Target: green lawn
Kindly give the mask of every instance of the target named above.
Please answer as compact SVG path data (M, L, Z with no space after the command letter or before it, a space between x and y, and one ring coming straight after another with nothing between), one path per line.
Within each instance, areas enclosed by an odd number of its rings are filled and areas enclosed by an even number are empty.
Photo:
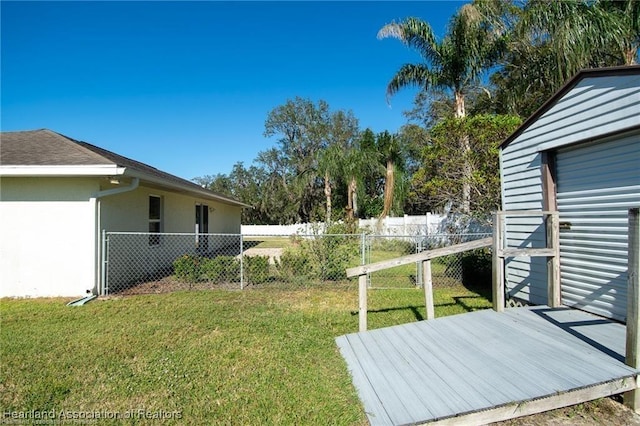
M198 291L97 300L82 307L65 307L65 299L0 300L0 406L2 412L49 411L118 413L122 418L133 410L135 418L127 423L144 424L158 421L142 419L138 410L154 413L178 412L182 424L366 424L366 418L344 363L334 342L336 336L357 331L357 285L353 283L345 287L324 287L290 290L268 288L245 291ZM415 321L424 317L424 299L421 290L369 291L369 327L374 328ZM486 298L459 286L435 291L437 317L490 307Z

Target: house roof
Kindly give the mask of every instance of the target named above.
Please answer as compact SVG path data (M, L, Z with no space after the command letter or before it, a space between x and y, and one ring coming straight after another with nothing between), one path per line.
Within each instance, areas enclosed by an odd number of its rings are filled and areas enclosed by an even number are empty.
M500 144L500 150L505 148L550 109L571 90L583 80L589 78L608 77L612 76L635 75L640 75L640 65L635 65L631 66L623 66L586 69L579 72L569 80L550 98L526 120L508 137Z
M47 129L40 130L9 132L2 132L0 138L0 165L2 169L27 166L30 171L45 168L50 169L49 175L64 174L63 170L68 170L68 167L87 167L87 174L111 176L115 174L136 177L145 182L179 192L189 192L205 198L212 199L228 204L244 207L251 207L237 200L208 190L190 181L165 172L146 164L120 155L88 143L79 141ZM21 175L29 175L28 171Z

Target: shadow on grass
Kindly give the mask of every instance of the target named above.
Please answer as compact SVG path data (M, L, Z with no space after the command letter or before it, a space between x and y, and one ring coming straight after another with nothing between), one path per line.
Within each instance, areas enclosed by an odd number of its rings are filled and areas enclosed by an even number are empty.
M425 307L424 304L420 306L408 306L389 308L380 309L372 310L367 310L368 314L383 313L387 313L397 311L401 311L408 310L412 311L412 312L418 322L424 319L424 317L420 311L420 310L424 311ZM358 315L358 311L352 311L351 314L353 316Z
M439 303L434 305L434 309L460 306L465 312L473 312L480 309L485 309L487 308L467 303L468 300L486 299L482 296L453 296L454 302L452 303ZM404 306L379 309L371 309L367 310L368 314L381 314L399 311L411 311L417 322L425 319L425 315L422 313L426 311L425 305L410 305L408 306ZM358 311L351 311L352 316L358 315Z
M492 300L492 288L491 281L486 282L470 281L463 281L464 287L470 291L475 293L482 297L491 302Z

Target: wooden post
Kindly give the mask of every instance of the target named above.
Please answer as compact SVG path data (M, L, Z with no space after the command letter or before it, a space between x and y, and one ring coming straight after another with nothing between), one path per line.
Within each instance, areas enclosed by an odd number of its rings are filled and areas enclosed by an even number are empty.
M422 262L423 279L422 277L425 296L426 316L427 320L435 318L434 308L433 289L432 281L431 262L430 260L426 260Z
M626 364L636 369L640 368L640 254L640 209L634 208L629 210L628 263L627 313L626 326L626 356L625 360ZM628 392L624 396L624 400L625 404L635 411L640 413L640 390L636 389Z
M367 274L363 274L359 276L359 331L362 332L367 330Z
M502 254L503 244L503 234L502 230L503 224L503 216L500 211L493 214L493 227L492 282L492 289L493 309L498 312L504 311L505 302L504 287L504 258Z
M547 258L547 265L548 275L547 284L548 298L547 302L548 306L555 308L560 307L561 303L560 269L559 234L559 217L557 213L552 213L547 215L545 223L546 227L547 241L548 248L552 248L554 251L554 255Z

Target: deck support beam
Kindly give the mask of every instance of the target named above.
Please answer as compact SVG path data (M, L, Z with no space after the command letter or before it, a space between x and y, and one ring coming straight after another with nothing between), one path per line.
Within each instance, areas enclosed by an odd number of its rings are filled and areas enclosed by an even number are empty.
M629 210L628 219L629 223L628 250L628 277L627 300L626 339L626 354L625 361L627 365L637 369L640 367L640 252L640 209L634 208ZM624 394L624 400L625 404L635 411L640 413L640 390L636 389Z
M560 266L559 239L559 216L557 215L551 214L546 216L546 221L547 245L553 252L553 254L547 257L548 283L548 300L547 304L552 308L557 308L561 306Z
M359 275L359 331L362 332L367 330L367 274Z
M491 409L462 415L437 421L429 422L430 425L444 426L465 425L469 426L474 425L484 425L490 423L512 419L578 404L593 400L618 394L637 385L635 380L626 378L620 379L590 387L571 391L557 395L528 401L521 403L514 403Z
M435 318L434 308L433 287L432 281L431 260L426 260L422 262L423 280L423 284L425 296L426 318L427 320Z
M505 303L505 280L504 273L505 259L502 252L504 248L503 237L503 227L504 215L500 214L500 212L495 212L493 215L493 236L492 259L492 297L493 309L498 312L504 311Z

